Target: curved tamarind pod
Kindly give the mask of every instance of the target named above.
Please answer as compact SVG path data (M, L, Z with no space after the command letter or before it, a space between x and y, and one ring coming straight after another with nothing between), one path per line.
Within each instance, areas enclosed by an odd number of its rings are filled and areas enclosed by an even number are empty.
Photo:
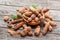
M21 22L19 23L14 26L14 30L16 30L21 27L24 23L25 22Z
M51 21L49 22L51 26L56 26L57 24L55 22Z
M34 32L34 35L38 36L40 33L40 26L37 26Z
M50 25L48 29L50 31L52 31L52 26Z
M23 21L23 19L18 19L16 20L12 20L11 22L12 24L17 23Z
M51 25L49 23L45 23L45 25L42 31L42 34L45 35L47 33L49 25Z

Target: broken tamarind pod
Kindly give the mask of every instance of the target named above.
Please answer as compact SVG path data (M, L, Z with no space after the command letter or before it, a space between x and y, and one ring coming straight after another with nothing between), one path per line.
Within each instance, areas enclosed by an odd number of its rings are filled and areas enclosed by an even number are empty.
M43 12L45 13L50 10L47 8L43 8Z
M30 36L34 35L33 34L32 31L28 32L29 37Z
M45 23L45 25L42 31L42 34L45 35L47 33L49 25L51 25L49 23Z
M11 36L17 35L16 31L14 31L10 29L6 32L10 33Z
M16 20L12 20L11 22L12 24L17 23L23 21L23 19L18 19Z
M6 27L11 28L12 26L12 24L10 23L6 25L8 26Z
M34 35L37 36L40 34L40 26L37 26L34 32Z
M51 26L56 26L58 24L54 23L56 22L50 21L49 22Z
M6 15L4 18L4 21L8 21L9 19L8 15L7 17Z
M21 27L21 26L25 23L21 22L19 23L14 26L14 30L16 30Z
M50 25L48 29L51 33L52 30L52 26Z

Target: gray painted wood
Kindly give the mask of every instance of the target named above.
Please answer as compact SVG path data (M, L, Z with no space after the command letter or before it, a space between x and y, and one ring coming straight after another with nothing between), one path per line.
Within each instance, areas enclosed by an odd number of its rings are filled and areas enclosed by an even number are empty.
M58 0L0 0L0 40L60 40L60 1ZM12 36L9 35L9 33L7 33L8 28L7 28L6 24L3 20L3 17L6 15L10 16L10 14L15 13L17 13L16 10L17 7L27 6L31 6L32 4L36 4L37 6L41 8L46 7L48 7L50 10L50 14L53 18L53 19L57 24L57 26L53 28L53 31L52 32L48 32L46 36L43 36L42 34L38 37L33 36L31 37L28 36L24 37L20 37L20 35Z

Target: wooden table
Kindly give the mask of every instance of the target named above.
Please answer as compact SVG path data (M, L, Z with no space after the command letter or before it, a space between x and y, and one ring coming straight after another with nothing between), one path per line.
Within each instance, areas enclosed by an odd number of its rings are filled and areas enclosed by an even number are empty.
M0 40L60 40L60 1L58 0L0 0ZM17 7L27 6L31 6L32 4L36 4L37 6L41 8L46 7L48 7L50 10L50 14L53 18L53 20L57 23L57 27L53 28L53 31L51 32L47 32L49 33L45 36L41 35L38 37L33 36L31 37L28 36L24 37L20 37L20 35L14 36L10 36L8 32L7 34L8 27L7 29L6 23L3 21L3 17L6 15L9 15L13 13L17 13L16 10Z

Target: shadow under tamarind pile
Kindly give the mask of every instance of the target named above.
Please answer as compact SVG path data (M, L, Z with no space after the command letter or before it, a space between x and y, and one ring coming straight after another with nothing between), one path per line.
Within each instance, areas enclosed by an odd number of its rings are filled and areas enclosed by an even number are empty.
M30 7L27 7L17 8L17 14L12 14L11 17L7 16L4 17L4 21L7 22L7 27L9 28L8 33L10 33L12 36L17 35L26 36L27 35L32 36L34 32L35 37L36 36L37 36L41 35L39 34L42 33L42 35L44 35L48 32L46 31L50 31L51 32L54 26L55 27L57 24L53 21L51 20L53 20L51 16L50 17L49 13L50 15L49 10L48 8L38 8L34 6ZM31 30L35 29L34 30L34 31ZM8 23L8 21L9 21L9 22ZM11 29L12 28L14 29ZM22 28L22 29L21 30L21 28ZM41 31L41 30L42 30L43 31Z

